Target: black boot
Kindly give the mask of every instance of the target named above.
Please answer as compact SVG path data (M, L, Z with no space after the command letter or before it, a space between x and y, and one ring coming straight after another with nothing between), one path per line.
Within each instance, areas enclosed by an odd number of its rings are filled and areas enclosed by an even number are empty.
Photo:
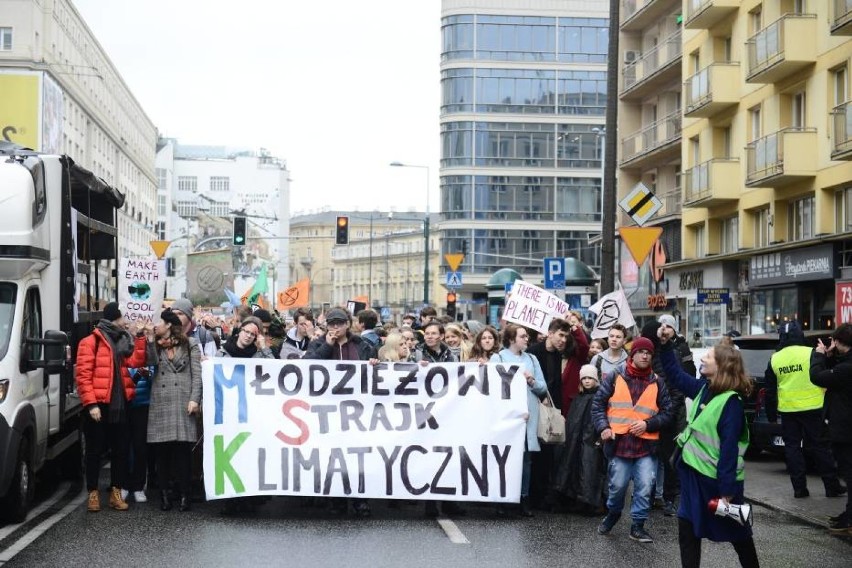
M185 494L181 494L179 504L179 512L185 512L190 510L191 506L189 497Z
M172 503L168 491L163 490L160 492L161 496L161 502L160 507L162 511L168 511L172 509Z

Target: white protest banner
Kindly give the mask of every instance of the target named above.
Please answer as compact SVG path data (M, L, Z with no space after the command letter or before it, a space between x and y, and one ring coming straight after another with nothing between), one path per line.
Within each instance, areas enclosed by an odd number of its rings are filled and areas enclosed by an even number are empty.
M268 495L283 495L502 502L519 502L526 429L527 385L517 365L465 363L420 365L415 363L381 363L374 366L362 361L337 361L213 358L202 363L204 398L204 476L207 499Z
M619 289L606 295L588 309L597 315L594 326L591 332L592 339L607 338L610 329L614 324L619 323L623 325L628 329L632 328L636 324L627 300L622 289Z
M502 319L514 323L546 333L551 322L554 317L566 318L570 310L569 305L558 297L537 286L521 280L515 280L512 288L506 300L506 304Z
M132 257L120 259L118 273L119 303L123 308L122 312L127 322L137 322L141 324L154 322L162 308L165 291L165 261L151 258Z

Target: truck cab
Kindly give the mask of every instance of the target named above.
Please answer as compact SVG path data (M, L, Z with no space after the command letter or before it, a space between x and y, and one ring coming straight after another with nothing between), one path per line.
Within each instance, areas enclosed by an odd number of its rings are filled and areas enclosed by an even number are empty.
M123 205L123 195L66 156L44 155L16 147L4 146L0 148L0 514L13 522L25 519L34 491L35 474L51 463L64 464L63 471L81 468L80 419L81 405L76 391L74 364L77 342L91 331L100 317L98 291L105 274L112 274L117 248L116 209Z

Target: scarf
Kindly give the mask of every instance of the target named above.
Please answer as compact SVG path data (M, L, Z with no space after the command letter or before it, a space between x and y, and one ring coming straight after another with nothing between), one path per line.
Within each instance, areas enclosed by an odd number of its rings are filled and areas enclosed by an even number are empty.
M252 358L257 352L257 346L253 343L245 348L240 348L237 343L238 333L230 336L221 348L232 357L237 358Z
M123 359L133 353L134 345L133 340L128 332L108 320L103 319L96 325L110 345L113 355L113 378L109 406L108 423L118 423L124 421L125 397L122 373Z
M653 369L650 365L647 369L641 370L634 366L633 363L632 358L628 358L626 362L626 370L629 375L636 378L647 379L653 374Z

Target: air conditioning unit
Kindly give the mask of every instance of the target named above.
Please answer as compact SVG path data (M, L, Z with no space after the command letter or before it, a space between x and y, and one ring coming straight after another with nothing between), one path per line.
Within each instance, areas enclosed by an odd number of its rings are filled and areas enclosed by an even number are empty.
M627 64L633 63L639 60L641 56L641 52L637 50L626 50L624 53L624 63Z

